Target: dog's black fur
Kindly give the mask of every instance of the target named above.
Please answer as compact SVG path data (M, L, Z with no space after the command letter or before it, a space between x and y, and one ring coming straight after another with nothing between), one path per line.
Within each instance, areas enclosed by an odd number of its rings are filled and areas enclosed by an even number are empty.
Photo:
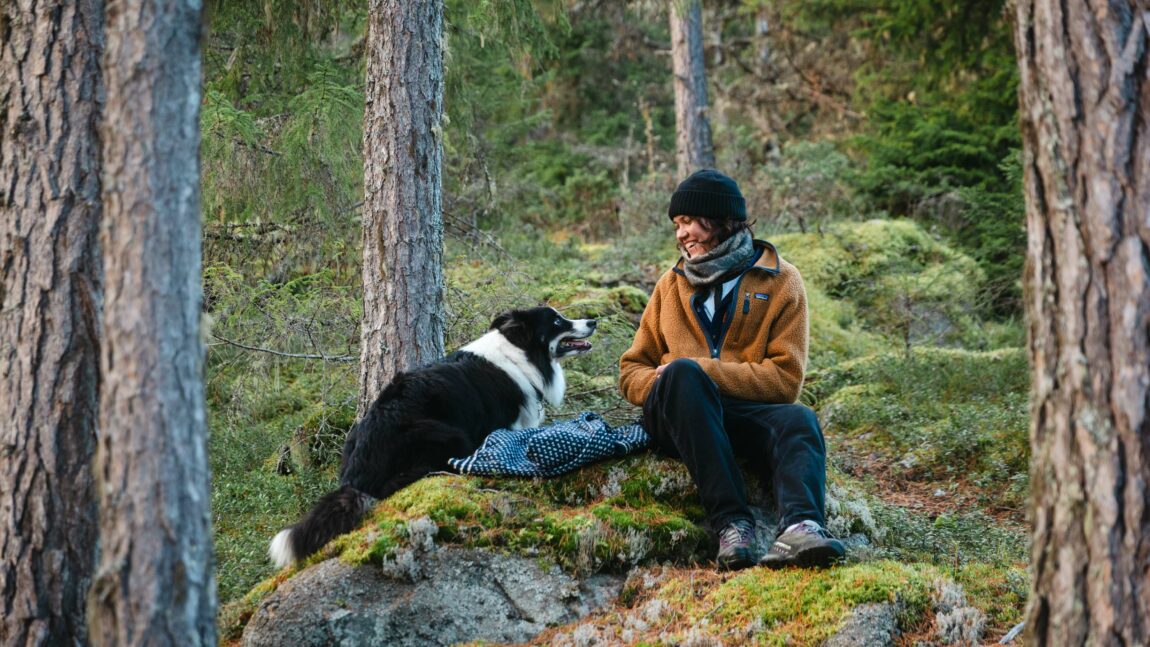
M563 397L566 383L558 359L590 350L590 344L581 340L594 332L595 320L567 320L549 306L506 312L494 318L488 333L438 362L397 374L349 433L343 449L340 488L323 497L301 521L275 536L268 551L277 565L284 566L316 552L336 536L354 530L375 499L383 499L429 473L446 469L448 458L470 456L491 432L500 428L527 428L542 423L544 401L557 406Z

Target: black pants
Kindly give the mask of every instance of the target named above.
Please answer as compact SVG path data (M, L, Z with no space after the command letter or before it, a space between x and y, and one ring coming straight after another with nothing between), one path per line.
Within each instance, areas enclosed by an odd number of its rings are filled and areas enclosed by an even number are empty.
M644 405L643 423L659 450L681 460L686 466L696 485L713 528L719 530L736 518L751 519L743 477L735 461L736 454L759 472L765 486L772 488L778 510L780 530L803 520L813 520L825 526L825 444L817 418L809 408L796 404L769 404L720 396L715 384L694 360L678 359L669 364L655 383Z

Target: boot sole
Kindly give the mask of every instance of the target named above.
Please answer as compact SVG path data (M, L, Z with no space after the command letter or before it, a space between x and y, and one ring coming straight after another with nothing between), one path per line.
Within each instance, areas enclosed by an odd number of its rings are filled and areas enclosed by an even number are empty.
M737 553L729 558L721 560L716 559L719 570L727 571L744 569L755 565L756 561L752 556L750 550L746 549Z
M763 560L759 564L772 569L779 569L791 566L795 566L803 568L825 568L840 562L844 559L845 555L833 546L816 546L800 552L793 557L787 559Z

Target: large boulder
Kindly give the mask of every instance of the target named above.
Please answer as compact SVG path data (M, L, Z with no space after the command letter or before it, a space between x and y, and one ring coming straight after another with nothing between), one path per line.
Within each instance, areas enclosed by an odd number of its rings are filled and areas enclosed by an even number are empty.
M243 632L242 644L247 647L294 645L300 647L327 645L443 645L476 640L505 643L527 641L549 626L572 622L613 602L622 587L623 577L600 574L580 581L553 565L547 566L537 559L497 554L481 550L444 547L416 556L408 552L408 563L382 568L374 564L350 565L333 558L306 569L283 584L262 602Z

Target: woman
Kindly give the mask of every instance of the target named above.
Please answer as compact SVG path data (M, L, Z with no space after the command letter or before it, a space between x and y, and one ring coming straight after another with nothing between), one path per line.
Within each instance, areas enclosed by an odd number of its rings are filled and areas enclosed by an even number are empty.
M775 494L781 533L759 563L775 568L791 565L824 567L842 559L844 546L824 530L825 446L817 419L810 409L795 403L803 383L808 344L806 291L798 271L781 257L771 244L753 239L746 217L745 201L734 180L714 170L700 170L683 181L671 197L669 211L682 259L658 280L631 347L620 358L620 389L628 401L643 407L643 424L661 450L684 461L696 485L713 528L720 529L717 562L722 569L737 569L753 565L753 523L743 479L735 460L737 454L759 468Z

